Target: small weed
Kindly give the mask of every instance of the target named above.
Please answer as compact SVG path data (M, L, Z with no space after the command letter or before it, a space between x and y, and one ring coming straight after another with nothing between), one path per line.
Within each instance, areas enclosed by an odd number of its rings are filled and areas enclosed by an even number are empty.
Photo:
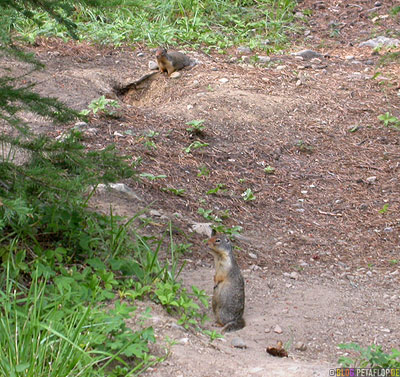
M378 116L378 119L384 123L384 126L389 127L400 130L400 119L395 116L392 115L388 112L384 113L386 114L382 114Z
M97 99L92 101L88 106L88 109L84 110L83 110L79 113L82 115L88 115L92 112L94 115L98 112L100 112L105 115L110 116L114 116L116 112L112 110L115 108L119 108L120 106L116 100L106 99L104 95L103 95Z
M194 120L187 122L186 125L192 126L188 128L185 129L189 132L193 134L198 134L198 135L202 134L205 128L205 127L203 124L205 120Z
M348 129L348 132L353 133L354 133L360 129L360 126L358 125L356 125Z
M264 168L264 172L267 174L274 174L275 172L275 168L269 165L268 166Z
M212 214L213 210L205 210L205 209L200 207L198 210L198 213L204 217L206 219L210 221L218 222L222 222L222 220L221 218L217 216Z
M389 13L393 16L397 16L400 12L400 6L394 6L390 11Z
M166 192L170 192L175 195L178 196L184 196L185 192L185 189L177 189L170 187L165 187L167 188L162 188L161 190Z
M223 233L228 235L231 236L235 235L240 234L243 228L240 226L236 226L228 227L222 224L218 224L220 225L213 225L212 228L217 233Z
M389 209L389 204L387 203L383 205L382 210L381 208L378 212L381 214L385 214Z
M204 330L203 332L204 334L209 336L210 338L210 342L212 342L216 339L224 338L223 337L223 335L218 332L214 330Z
M183 150L187 153L191 153L192 149L197 149L201 148L206 147L210 144L206 143L203 143L199 141L195 141L189 145L190 146L186 148Z
M368 367L373 368L400 368L400 350L392 349L392 352L390 354L384 353L381 346L376 345L372 345L366 348L362 348L362 347L355 343L350 343L346 344L339 344L339 348L356 352L360 355L354 359L347 357L340 357L338 361L343 367L357 367L364 368Z
M215 188L211 189L206 192L207 195L215 195L219 193L219 191L225 192L226 190L226 185L224 184L219 183Z
M159 179L164 179L168 177L165 175L158 175L156 176L150 173L141 173L139 176L143 178L146 178L152 181Z
M300 152L307 153L313 153L314 149L315 148L311 145L301 140L299 140L295 145Z
M145 139L143 143L145 145L148 150L157 149L156 143L153 140Z
M397 265L399 262L399 260L397 259L393 259L388 262L392 265Z
M146 138L151 138L149 139L159 136L159 132L158 132L151 130L146 134L145 135Z
M256 196L255 198L254 194L250 188L248 188L242 193L241 197L242 196L245 201L252 201L256 199Z
M208 177L210 174L210 170L204 165L202 166L201 166L197 175L199 177L204 176Z

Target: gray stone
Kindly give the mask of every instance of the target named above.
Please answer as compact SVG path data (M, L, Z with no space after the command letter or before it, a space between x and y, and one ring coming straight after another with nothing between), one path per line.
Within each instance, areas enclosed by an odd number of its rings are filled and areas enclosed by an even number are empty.
M137 55L137 57L143 57L146 55L142 52L139 52Z
M79 130L80 130L87 127L89 125L85 122L81 121L77 122L76 122L74 126L74 129Z
M105 193L107 189L111 189L120 192L124 193L133 198L141 201L142 199L137 196L134 192L133 190L123 183L111 183L107 185L103 184L99 184L97 187L97 191L101 193Z
M194 223L191 228L194 233L195 231L195 233L209 237L213 236L212 235L212 227L211 229L212 223Z
M246 55L243 55L241 59L243 62L248 63L250 62L250 57Z
M290 273L289 277L292 279L297 280L299 278L299 274L296 272L294 271Z
M384 232L389 233L393 232L393 228L391 227L385 227L384 230Z
M170 75L170 78L176 79L181 77L181 73L176 71L174 72Z
M152 70L158 70L159 67L158 66L157 62L153 61L149 61L148 66L149 69Z
M319 58L323 56L321 54L317 52L312 50L307 49L291 54L295 56L300 56L305 59L308 60L312 59L313 58Z
M256 254L250 252L249 254L248 254L250 258L255 259L257 259L258 258Z
M222 78L218 80L220 81L218 82L222 82L220 83L224 84L228 82L230 80L226 78Z
M282 334L283 332L282 328L278 325L275 326L273 331L278 334Z
M366 178L367 183L370 184L374 184L376 182L377 178L376 176L373 176Z
M239 54L251 54L251 49L249 47L245 46L239 46L236 51Z
M157 217L161 217L162 215L160 211L152 209L152 210L149 211L150 216Z
M238 337L236 337L232 339L231 344L233 347L243 349L247 348L247 346L242 338Z
M378 37L359 43L359 47L368 47L375 48L381 46L395 46L395 47L399 46L400 42L400 40L395 38L390 38L383 36L378 36Z
M308 350L307 349L307 347L302 341L301 343L300 341L296 343L295 346L295 350L304 351Z
M264 64L265 64L271 61L271 58L268 56L258 56L258 59L259 63Z

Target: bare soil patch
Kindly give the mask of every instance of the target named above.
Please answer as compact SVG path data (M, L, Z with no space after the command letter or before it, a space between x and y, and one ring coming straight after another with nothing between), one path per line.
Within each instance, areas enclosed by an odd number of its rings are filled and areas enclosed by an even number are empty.
M399 66L396 62L377 68L380 57L370 49L357 47L359 42L375 35L400 33L399 18L387 17L374 22L367 11L375 6L373 1L354 1L352 5L339 1L325 1L322 9L313 1L304 0L298 9L313 9L313 16L304 26L311 38L297 37L295 51L308 47L325 55L316 62L301 61L289 54L272 56L271 65L260 67L231 63L227 56L208 56L195 50L188 53L202 62L173 80L159 73L123 97L117 97L114 87L136 80L146 73L148 60L154 59L153 52L146 49L111 49L51 40L41 41L32 50L47 68L30 76L41 94L58 97L73 108L82 109L101 95L119 99L121 106L118 118L94 117L84 132L86 148L95 150L114 142L123 154L143 159L140 171L158 175L165 174L168 178L152 181L126 181L140 200L119 193L100 194L93 199L92 205L107 212L110 202L119 214L130 216L149 205L164 216L146 215L150 220L146 231L163 233L170 218L176 227L187 232L192 221L207 222L197 212L200 207L213 210L216 215L228 209L231 216L223 222L226 226L241 225L244 231L236 240L238 260L245 273L247 287L246 328L211 344L202 335L182 332L162 310L151 304L156 315L152 320L160 338L167 335L178 341L166 363L147 373L156 376L276 376L327 375L328 365L335 365L341 351L335 346L342 342L354 341L366 346L372 343L382 344L384 348L399 347L400 321L399 291L400 267L400 132L381 125L377 117L388 110L399 117ZM188 238L176 235L193 246L183 278L185 285L197 285L212 293L212 261L204 249L201 236L188 233ZM28 118L37 131L56 137L75 125L56 127L39 119ZM265 348L280 339L289 345L289 360L275 359L265 353ZM199 136L186 132L186 121L204 118L205 132ZM249 348L243 350L232 348L229 340L236 336L243 338ZM184 149L197 140L210 145L187 154ZM388 0L375 13L385 16L396 2ZM222 183L228 189L215 195L206 195L207 191ZM257 200L245 202L241 194L250 187ZM182 197L160 190L166 187L186 190ZM156 149L146 146L146 135L153 130ZM295 351L293 346L299 340L307 345L307 351ZM209 177L197 175L203 165L210 170ZM275 174L267 175L263 168L269 165L275 168ZM332 34L332 22L339 25L340 34ZM275 334L272 329L277 324L284 330L281 335ZM4 68L16 63L6 60L1 64ZM283 274L298 272L296 280ZM371 79L378 70L382 73L379 79ZM389 205L386 212L380 213L385 204Z

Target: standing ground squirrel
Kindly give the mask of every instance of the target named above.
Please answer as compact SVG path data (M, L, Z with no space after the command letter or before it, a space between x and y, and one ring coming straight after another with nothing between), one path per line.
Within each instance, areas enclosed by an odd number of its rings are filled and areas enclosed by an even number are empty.
M215 265L214 288L212 302L212 307L218 324L223 326L222 332L227 332L241 329L246 325L243 317L245 298L244 281L238 265L235 259L229 239L225 236L215 236L206 241L211 253L214 257Z
M168 72L168 75L171 75L175 71L179 70L192 65L191 59L186 55L180 52L169 52L168 54L166 49L159 48L156 53L156 57L159 68L161 72Z

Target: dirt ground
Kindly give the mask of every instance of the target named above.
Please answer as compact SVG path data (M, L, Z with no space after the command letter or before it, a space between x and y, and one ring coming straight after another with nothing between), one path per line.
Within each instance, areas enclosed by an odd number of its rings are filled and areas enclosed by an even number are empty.
M130 216L145 208L146 232L160 234L165 231L169 220L187 235L177 232L177 241L193 243L182 278L185 286L197 285L212 294L213 263L203 244L204 236L189 231L194 222L209 222L198 213L199 208L212 209L214 215L230 214L222 223L229 227L239 225L244 229L235 241L237 257L246 281L246 328L210 343L204 335L183 331L172 318L154 304L144 303L152 307L152 323L161 342L167 335L176 341L166 362L146 372L150 376L328 376L328 367L338 367L337 359L345 353L336 346L340 343L356 342L364 346L379 344L387 351L400 345L400 181L400 131L383 126L377 117L388 111L400 118L400 66L399 61L378 65L386 50L375 51L368 47L358 47L359 43L379 35L400 37L400 17L388 16L396 1L386 1L378 7L375 1L304 1L296 10L312 9L312 17L300 22L304 30L292 36L293 44L290 51L270 56L271 61L263 65L245 64L235 48L225 55L186 50L199 63L176 79L157 74L123 96L117 94L115 89L138 79L148 72L148 61L154 59L154 51L139 46L117 49L42 39L31 49L47 68L30 76L40 94L57 97L79 111L101 95L119 100L118 118L95 116L83 130L87 149L102 148L111 143L134 160L141 158L140 172L167 176L162 179L123 182L133 191L130 195L118 192L100 193L91 201L93 206L106 211L111 203L115 213ZM75 125L57 126L26 116L36 131L57 137ZM288 359L273 358L265 352L265 347L274 345L281 339L290 354ZM199 135L189 134L185 122L204 118L205 131ZM306 48L322 54L315 60L302 60L290 54ZM188 154L183 150L195 141L209 144ZM1 65L23 71L24 64L5 59ZM232 348L231 340L240 336L248 348ZM242 193L250 187L256 200L244 202ZM212 196L205 193L222 183L226 189ZM185 189L183 197L164 189ZM197 176L202 167L209 169L209 176ZM267 174L263 169L268 166L275 168L274 174ZM295 350L297 342L304 343L306 350ZM274 331L276 324L283 331L279 334Z

